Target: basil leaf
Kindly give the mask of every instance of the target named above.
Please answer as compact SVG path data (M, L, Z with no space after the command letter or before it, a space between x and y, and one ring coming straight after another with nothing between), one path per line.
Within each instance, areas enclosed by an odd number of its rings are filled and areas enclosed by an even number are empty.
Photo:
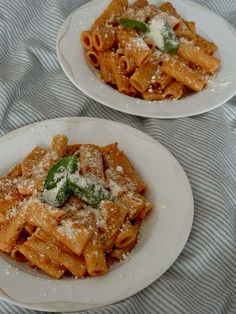
M56 164L51 167L45 180L43 188L40 195L41 200L53 206L62 206L71 194L73 193L81 197L82 200L87 204L95 208L99 208L100 204L102 200L114 200L112 194L108 191L99 183L95 182L90 179L86 177L81 176L78 174L79 168L79 162L76 156L68 156L60 159Z
M60 206L64 204L64 203L71 193L68 182L68 177L73 174L79 170L79 164L78 160L76 156L70 156L62 158L53 165L49 171L47 176L44 182L43 188L41 192L41 200L51 205L56 206Z
M167 23L166 23L163 28L161 32L163 39L164 43L164 47L162 50L163 52L170 53L177 53L178 50L180 45L179 46L179 42L175 33Z
M75 156L70 156L68 157L64 157L59 160L51 167L45 180L43 189L47 189L48 190L56 187L59 182L63 179L70 173L72 174L79 170L78 161L77 157Z
M139 22L139 21L126 18L121 18L120 20L119 18L119 23L125 27L128 28L132 28L144 31L144 32L148 31L148 27L145 23Z
M57 206L63 205L70 195L71 193L71 191L69 187L69 184L68 179L59 190L56 196L56 199L59 205Z
M68 182L67 180L65 181L61 181L57 186L53 188L48 190L46 189L42 190L40 196L40 200L43 202L45 202L50 205L57 207L62 206L70 195L71 194L71 190L68 187Z
M109 191L105 190L103 186L97 182L95 183L87 178L81 176L76 178L74 177L69 179L69 184L70 188L73 192L75 194L81 197L82 200L87 204L95 208L99 208L101 201L106 200L114 200L113 196L112 195Z

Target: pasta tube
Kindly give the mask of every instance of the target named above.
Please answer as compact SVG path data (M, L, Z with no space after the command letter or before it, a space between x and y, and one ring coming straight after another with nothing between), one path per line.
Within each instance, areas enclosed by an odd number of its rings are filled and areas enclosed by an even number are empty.
M103 201L101 204L100 208L101 216L101 220L103 221L103 225L101 227L102 234L101 235L102 243L104 251L108 253L111 252L114 242L120 227L121 227L124 222L127 213L127 209L122 206L119 206L109 201Z
M98 52L93 48L92 48L88 50L85 55L86 59L89 63L90 64L94 67L99 67L100 63Z
M4 177L0 179L0 200L5 201L14 201L14 200L18 201L22 199L22 197L18 191L16 182L15 182L14 178L8 177ZM1 208L0 210L1 212Z
M70 144L72 145L68 145L67 148L66 152L66 156L70 156L75 154L79 149L80 148L80 144Z
M146 5L142 7L140 6L144 4L143 2L141 5L141 1L139 5L140 7L136 9L131 5L122 17L122 18L126 18L139 21L141 22L145 22L155 16L159 11L158 7L155 5Z
M4 200L0 199L0 213L2 213L4 215L9 210L17 204L20 201L16 199Z
M137 236L134 241L127 246L123 248L114 248L114 249L111 253L111 257L120 260L125 259L132 249L133 249L137 242ZM137 219L134 224L133 226L136 228L138 234L142 221L143 220Z
M25 231L27 235L31 235L35 232L36 228L36 227L26 222L24 228Z
M19 243L15 244L10 253L11 257L15 260L19 262L26 262L27 260L27 259L20 251L20 246L24 243Z
M145 65L139 68L136 68L135 72L134 73L131 77L130 81L133 86L140 92L142 93L146 90L147 90L149 86L151 86L153 78L158 68L158 64L155 62L150 62Z
M99 53L100 67L100 76L102 80L106 83L111 84L116 84L116 80L114 71L113 70L113 66L114 60L116 57L115 53L111 51L112 52L108 51L107 52Z
M165 98L165 96L163 92L151 90L149 90L142 93L142 95L143 99L151 101L154 100L164 100Z
M137 240L137 229L128 221L126 221L121 227L119 230L119 232L116 237L114 242L115 246L119 248L123 248L128 247Z
M51 263L50 259L47 258L38 252L35 251L31 249L28 245L28 241L27 241L22 245L20 246L19 251L34 265L41 269L52 277L57 279L61 278L65 271L66 270L62 267Z
M59 159L66 154L68 139L65 135L58 134L53 137L49 150L44 155L37 164L33 167L31 176L18 185L18 188L20 192L24 195L32 195L35 190L40 191L42 187L45 177L48 171L55 162Z
M52 207L42 203L38 201L33 201L27 205L26 214L26 218L27 222L33 225L38 227L48 233L49 233L52 238L55 238L62 243L77 255L81 255L85 246L87 242L92 236L92 232L86 226L77 224L70 219L69 218L61 219L59 223L56 217L64 214L64 210L56 210Z
M0 232L0 250L4 251L9 253L13 248L20 234L24 227L25 221L25 212L21 209L19 209L15 216L5 221L4 225L1 225Z
M25 177L29 177L34 174L33 173L34 169L46 153L46 150L39 146L36 146L22 162L22 166L21 164L22 170L22 175Z
M112 251L111 256L111 257L115 258L119 260L125 259L126 257L134 247L136 245L136 241L135 241L128 246L124 248L116 248Z
M81 42L84 47L84 48L89 49L91 49L94 45L93 43L92 32L88 30L84 31L81 34Z
M184 85L182 83L178 82L174 81L176 82L173 82L169 85L168 85L164 92L165 96L165 98L176 99L177 99L181 98L184 92Z
M197 36L195 40L195 44L196 46L201 48L202 49L207 53L211 55L215 53L217 49L217 47L214 43L209 41L198 35Z
M115 45L116 41L116 31L114 28L108 27L102 26L104 27L96 28L92 33L92 38L94 45L95 49L98 51L105 51L109 49Z
M95 179L105 185L105 179L103 163L102 151L100 147L96 145L90 144L82 144L80 147L79 151L80 171L82 175L90 176L90 177Z
M86 266L83 257L78 256L73 253L66 250L60 242L55 239L52 239L48 234L38 228L37 231L29 238L26 245L34 251L40 252L44 257L48 259L54 264L58 266L60 265L64 267L69 270L72 274L76 276L81 277L86 273Z
M136 10L144 7L147 5L148 5L148 1L146 0L135 0L128 8L128 9L132 9Z
M103 12L95 21L92 26L92 30L93 30L100 27L100 26L105 24L106 22L110 22L114 21L117 17L122 15L124 13L128 6L128 1L126 0L112 0L110 4L108 6Z
M123 29L118 32L117 37L118 42L124 51L124 54L128 56L130 58L134 60L135 64L139 67L146 64L151 55L152 51L151 50L142 38L138 36L138 35L135 31L131 30L125 30Z
M204 78L182 62L178 60L171 58L168 59L163 61L162 68L161 66L162 71L171 77L182 83L187 86L191 89L195 91L199 91L203 89L203 88L206 84L206 80Z
M131 84L129 77L125 75L125 72L116 61L118 60L113 60L112 65L112 69L115 79L117 86L119 92L132 96L134 96L137 94L136 90Z
M145 205L139 213L138 216L138 218L143 219L145 219L148 214L149 214L153 207L153 204L148 201L147 202L146 200Z
M58 159L65 155L67 149L68 139L66 135L62 134L56 134L52 139L52 141L50 147L48 156L44 156L46 157L46 160L44 160L45 163L43 168L49 170L52 164Z
M0 212L0 225L5 222L5 219L6 221L5 215Z
M108 269L102 245L99 237L97 233L95 232L92 238L89 240L84 249L83 254L86 264L88 273L92 276L105 275L103 274L107 273Z
M213 74L216 72L220 65L220 60L208 54L202 49L198 47L191 45L182 43L178 51L178 55L185 60L193 63L198 66L202 67L207 73Z
M128 58L129 57L122 55L124 56L121 56L118 60L119 65L120 67L126 75L128 75L132 74L135 70L135 64L133 60Z
M128 211L127 215L130 220L132 220L136 218L145 205L145 201L144 197L137 193L129 192L127 192L125 193L119 197L119 200L123 205L125 207L129 210Z
M159 6L159 8L160 10L169 14L178 18L181 18L179 14L177 12L173 5L169 2L165 2L163 3Z
M109 180L115 182L123 188L123 190L129 190L134 191L139 193L144 191L147 185L144 183L136 172L134 168L123 151L119 150L117 143L113 143L108 145L103 148L103 156L106 168L107 168L106 172Z
M153 91L159 90L157 91L163 90L169 85L172 80L172 78L168 75L162 72L160 66L159 66L156 72L153 76L151 80L151 83Z

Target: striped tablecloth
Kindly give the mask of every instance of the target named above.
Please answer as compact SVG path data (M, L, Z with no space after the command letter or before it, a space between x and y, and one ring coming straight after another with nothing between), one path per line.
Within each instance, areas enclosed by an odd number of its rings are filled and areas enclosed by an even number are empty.
M236 313L236 97L217 109L199 116L172 120L162 120L138 117L114 111L88 98L69 81L61 69L57 60L55 45L58 29L67 16L87 0L0 0L0 134L3 135L12 130L32 122L51 118L67 116L90 116L110 119L131 125L147 133L166 146L180 162L187 174L193 189L195 204L194 222L190 237L181 255L170 269L159 279L150 286L134 296L119 303L101 309L89 311L85 313L201 313ZM236 28L236 0L196 0L201 4L207 6L225 18ZM36 311L23 309L0 301L0 313L36 313Z

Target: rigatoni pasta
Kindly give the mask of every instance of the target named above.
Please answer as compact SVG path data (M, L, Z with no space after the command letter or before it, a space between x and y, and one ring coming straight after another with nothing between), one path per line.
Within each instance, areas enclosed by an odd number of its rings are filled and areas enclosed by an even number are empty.
M50 147L47 149L37 146L16 166L10 170L6 176L0 179L0 251L7 253L18 262L28 262L32 266L40 269L50 276L58 279L69 274L79 278L86 276L97 276L106 274L111 263L122 259L137 243L140 225L152 208L152 204L143 195L147 187L136 171L128 158L123 151L119 149L117 142L102 147L94 144L78 144L68 145L68 137L59 134L53 137ZM27 190L22 188L30 183ZM35 178L37 173L39 179Z
M216 73L220 66L221 60L214 55L218 47L212 42L197 34L195 21L184 19L170 2L165 2L157 5L149 4L147 0L137 0L131 3L125 0L112 0L106 9L93 23L90 30L83 31L81 35L81 42L85 50L85 56L89 64L98 69L102 80L122 93L133 97L137 97L147 100L179 99L191 92L199 92L206 87L210 76Z

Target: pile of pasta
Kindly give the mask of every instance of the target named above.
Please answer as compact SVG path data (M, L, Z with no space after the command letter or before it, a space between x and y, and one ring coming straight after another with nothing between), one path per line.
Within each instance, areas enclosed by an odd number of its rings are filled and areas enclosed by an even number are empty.
M143 195L147 187L136 171L123 151L119 149L116 142L103 147L93 144L68 144L68 139L65 135L59 134L53 137L50 147L47 149L37 146L27 155L23 161L12 168L6 176L0 178L0 250L7 253L15 260L28 263L33 267L38 268L54 278L60 278L64 275L69 274L79 278L90 275L95 276L106 274L111 263L124 259L137 242L141 224L152 208L152 204ZM63 185L58 183L63 173L63 162L73 160L78 164L78 169L72 166L73 177L82 179L92 183L94 195L90 194L92 190L83 183L77 194L65 192L64 186L60 191L60 206L54 206L42 199L46 179L50 185L55 178L55 184ZM99 200L94 208L88 200ZM56 193L49 193L52 201ZM59 191L57 186L50 191ZM67 197L62 199L62 195Z
M185 20L178 14L176 10L170 2L164 2L158 6L149 4L147 0L137 0L129 6L128 0L112 0L110 4L98 18L93 23L91 29L83 31L81 35L81 42L85 49L86 60L94 67L98 69L102 80L106 83L114 87L120 92L134 97L138 97L147 100L151 100L178 99L187 94L201 91L207 84L209 79L218 69L220 65L220 60L214 56L217 49L216 45L201 36L197 34L195 22ZM159 49L148 33L136 28L135 23L140 22L148 26L151 21L158 16L172 29L178 41L178 49L174 52L167 52ZM123 19L130 20L134 27L126 27L119 22Z

